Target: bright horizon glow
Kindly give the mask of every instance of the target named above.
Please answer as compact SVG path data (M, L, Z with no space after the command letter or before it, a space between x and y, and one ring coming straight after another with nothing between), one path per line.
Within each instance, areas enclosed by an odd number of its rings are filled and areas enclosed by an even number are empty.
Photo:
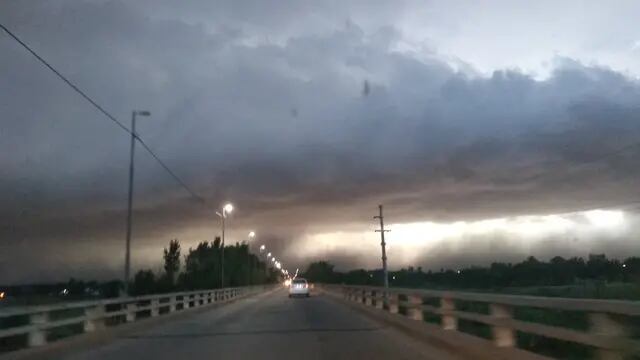
M596 209L587 211L544 215L528 215L498 218L475 221L457 221L449 223L425 222L389 224L391 232L386 235L387 252L397 265L411 265L427 256L437 261L447 257L453 258L472 252L483 252L483 258L494 256L497 261L503 251L516 258L531 255L544 254L546 250L553 249L560 255L584 255L589 252L602 250L591 250L592 241L613 241L632 229L630 221L623 210L613 210ZM359 257L363 263L356 266L373 266L377 264L380 250L379 235L368 229L361 232L356 231L309 234L287 252L287 256L303 254L312 259L325 259L335 255Z
M584 215L594 226L603 227L616 227L621 225L624 221L624 212L620 211L593 210L592 210L584 213Z

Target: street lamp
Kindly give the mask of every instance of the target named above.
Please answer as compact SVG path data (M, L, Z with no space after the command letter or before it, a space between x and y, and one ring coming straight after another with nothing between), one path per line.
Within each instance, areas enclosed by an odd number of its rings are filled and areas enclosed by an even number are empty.
M247 244L248 256L248 261L247 284L251 286L252 268L252 260L251 255L249 249L249 244ZM250 231L248 235L248 236L250 240L254 238L255 238L256 235L254 231Z
M130 267L131 238L132 226L132 214L133 192L134 168L134 162L135 142L137 138L136 129L136 120L137 116L145 116L147 117L151 115L149 111L133 110L132 114L131 137L130 154L129 181L127 219L126 238L125 264L124 277L124 286L125 294L129 295Z
M230 203L226 203L222 208L221 212L215 212L222 220L222 237L221 260L221 287L224 288L224 258L225 236L225 220L228 214L233 211L233 205Z
M260 250L261 252L265 250L266 249L265 245L261 245L260 248Z

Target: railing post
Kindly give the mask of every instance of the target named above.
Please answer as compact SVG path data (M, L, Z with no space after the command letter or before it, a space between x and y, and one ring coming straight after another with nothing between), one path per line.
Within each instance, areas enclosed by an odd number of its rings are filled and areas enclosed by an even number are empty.
M183 310L188 309L190 306L190 295L183 295L182 298L183 306Z
M384 298L383 293L381 293L378 289L375 293L375 307L378 309L383 309L384 307Z
M442 326L444 330L457 330L457 319L454 315L448 314L446 312L455 310L455 304L452 298L440 298L440 309L445 312L442 316Z
M362 290L357 288L354 288L353 291L353 300L356 302L361 302L362 300L361 301L362 294Z
M591 326L590 331L595 334L608 337L614 340L623 337L626 332L623 326L613 319L609 314L603 313L590 313L589 315ZM624 351L609 349L597 349L597 358L601 360L620 360L624 359L625 355Z
M169 313L172 313L176 311L177 296L171 296L169 300Z
M152 299L150 304L151 306L151 308L150 313L151 317L157 317L159 314L159 299L155 298L157 299Z
M366 305L368 306L372 306L373 304L373 291L371 290L365 290L363 293L365 306Z
M422 307L423 303L422 297L418 295L408 295L408 303L410 304L407 310L407 316L411 319L419 321L423 321L423 316L424 316Z
M84 308L85 320L83 326L84 332L91 332L95 331L103 326L104 322L102 316L104 313L104 306L98 305L99 306L88 307Z
M46 324L48 320L48 313L44 312L40 313L34 313L29 316L29 323L35 327L28 333L28 347L35 347L44 345L47 343L46 334L46 330L41 327Z
M134 322L136 318L136 312L137 304L135 303L128 303L125 305L126 313L126 322Z
M382 292L384 297L386 294L386 298L388 303L388 309L389 313L395 314L399 313L399 301L398 294L392 293L386 293Z
M495 345L499 347L514 347L516 342L514 330L512 328L504 326L497 326L492 326L493 340ZM513 315L512 307L500 304L490 304L490 312L493 317L497 319L511 319Z

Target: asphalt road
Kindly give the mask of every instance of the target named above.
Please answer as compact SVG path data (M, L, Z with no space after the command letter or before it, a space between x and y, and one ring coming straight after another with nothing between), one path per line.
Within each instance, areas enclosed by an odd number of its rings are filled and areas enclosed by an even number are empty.
M309 360L328 359L450 359L449 355L410 338L376 322L323 294L314 294L309 298L288 299L285 289L238 301L232 304L198 313L184 315L168 322L160 324L117 338L107 344L64 357L71 360L133 359L137 360L152 359L156 360L169 359L272 359L276 360L299 359Z

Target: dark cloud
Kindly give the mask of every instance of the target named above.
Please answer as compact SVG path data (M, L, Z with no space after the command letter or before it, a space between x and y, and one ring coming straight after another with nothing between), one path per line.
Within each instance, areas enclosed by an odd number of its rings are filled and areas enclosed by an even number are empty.
M375 19L360 19L362 4L356 1L330 16L331 6L309 2L275 6L233 2L196 2L178 9L160 1L157 7L116 1L37 3L11 1L0 4L0 20L128 125L131 109L150 109L153 116L139 121L139 132L167 163L211 205L207 208L191 200L143 150L137 154L135 230L139 264L148 264L170 238L177 237L188 243L211 239L217 232L217 223L211 207L231 198L238 206L236 239L247 229L256 229L282 250L305 234L338 229L366 228L377 203L384 202L395 211L394 221L477 219L527 213L543 214L640 198L632 180L639 175L633 166L634 150L588 163L595 158L640 139L639 110L640 87L636 80L604 67L587 66L570 59L561 59L549 78L541 81L514 70L498 71L488 77L455 71L434 52L425 60L396 49L404 34L389 24L374 27ZM128 138L8 38L2 34L0 64L4 81L0 82L0 183L2 260L1 282L37 278L43 269L56 269L65 276L85 267L117 268L124 231ZM366 4L379 17L389 5ZM89 244L99 250L78 252L77 243ZM38 264L27 270L20 264L33 259ZM52 250L58 255L40 262Z

